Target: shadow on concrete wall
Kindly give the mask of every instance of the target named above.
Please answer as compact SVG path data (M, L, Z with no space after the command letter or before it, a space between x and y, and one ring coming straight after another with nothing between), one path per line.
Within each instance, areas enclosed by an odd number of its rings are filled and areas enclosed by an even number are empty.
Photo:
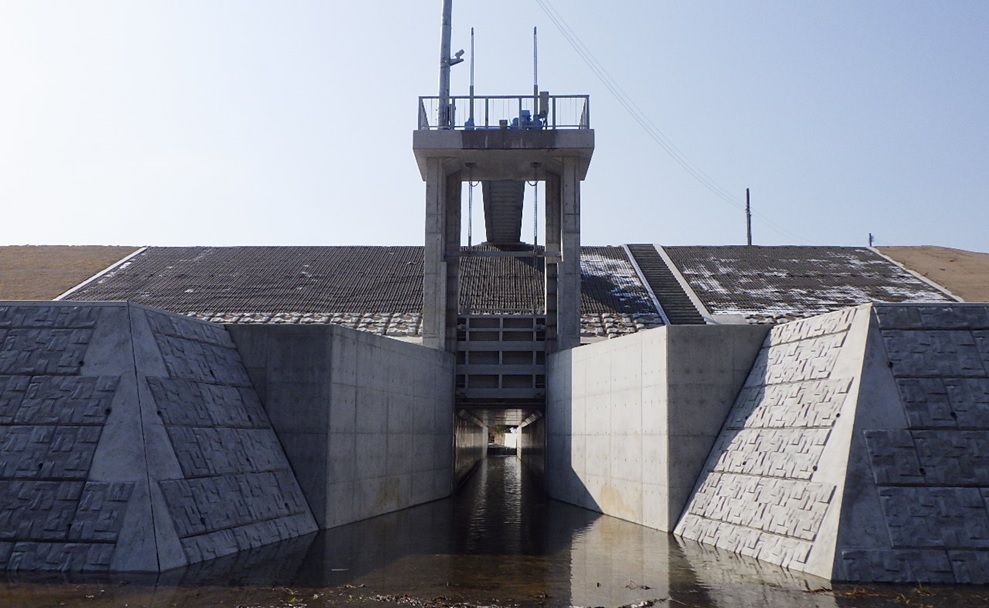
M575 407L571 375L573 368L573 349L553 354L553 360L548 361L547 378L548 385L546 417L543 418L546 436L545 465L546 485L549 496L599 513L603 510L585 485L575 467L575 462L583 463L586 456L586 445L575 448L573 418ZM555 403L565 403L563 408L553 408L549 400ZM553 373L553 369L567 370L566 374Z
M765 337L767 328L752 326L675 326L644 331L554 354L547 363L547 476L550 495L566 502L660 530L671 531L695 485L704 464Z
M477 418L462 409L454 418L454 475L453 486L455 491L468 479L487 455L488 437L487 428Z
M452 354L340 326L230 325L229 330L321 528L332 527L448 496L453 485L453 358Z
M545 491L546 451L546 431L545 416L539 414L536 419L530 421L521 428L518 448L516 453L524 469L538 480L541 486Z

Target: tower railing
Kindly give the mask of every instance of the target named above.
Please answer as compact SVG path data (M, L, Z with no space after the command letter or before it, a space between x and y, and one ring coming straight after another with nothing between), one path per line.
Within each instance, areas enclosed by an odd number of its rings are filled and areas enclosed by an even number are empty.
M521 129L525 130L590 129L589 95L550 95L544 92L537 96L530 95L504 96L450 96L449 124L443 125L440 120L440 98L436 96L419 96L418 130L454 129L459 130L486 129Z

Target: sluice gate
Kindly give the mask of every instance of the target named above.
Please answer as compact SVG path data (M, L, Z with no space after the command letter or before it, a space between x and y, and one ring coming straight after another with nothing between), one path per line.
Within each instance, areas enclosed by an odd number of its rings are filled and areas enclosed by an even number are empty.
M474 315L459 317L457 329L456 407L473 412L488 425L519 425L530 413L544 410L546 393L545 350L546 327L545 317L541 315Z

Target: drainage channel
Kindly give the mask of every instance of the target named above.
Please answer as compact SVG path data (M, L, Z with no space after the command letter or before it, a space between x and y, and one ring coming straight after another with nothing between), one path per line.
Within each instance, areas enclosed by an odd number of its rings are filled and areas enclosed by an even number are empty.
M0 583L0 606L170 607L229 606L287 608L401 606L432 608L487 606L554 608L572 606L706 606L866 607L896 605L979 606L989 604L989 587L836 586L692 543L683 544L664 533L547 499L538 480L525 471L515 456L487 457L454 497L322 532L317 535L218 560L148 580L139 577L27 576L10 575Z

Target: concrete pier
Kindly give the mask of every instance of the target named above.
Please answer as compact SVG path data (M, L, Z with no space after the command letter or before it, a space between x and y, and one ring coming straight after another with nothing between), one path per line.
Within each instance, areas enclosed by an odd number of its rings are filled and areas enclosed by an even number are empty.
M588 127L589 99L577 97L583 111L581 119L568 123L550 116L545 124L508 128L478 129L466 124L440 126L427 120L424 99L420 99L420 123L413 135L413 149L422 179L426 184L426 213L423 315L423 345L452 352L456 350L455 329L458 315L461 247L461 185L463 181L533 180L546 182L544 279L545 285L546 346L551 350L571 348L580 344L580 183L586 176L594 147L594 131ZM516 213L488 213L485 221L501 223L485 227L489 234L515 233ZM531 97L519 96L519 108L532 101ZM547 95L547 102L556 107L555 97Z

